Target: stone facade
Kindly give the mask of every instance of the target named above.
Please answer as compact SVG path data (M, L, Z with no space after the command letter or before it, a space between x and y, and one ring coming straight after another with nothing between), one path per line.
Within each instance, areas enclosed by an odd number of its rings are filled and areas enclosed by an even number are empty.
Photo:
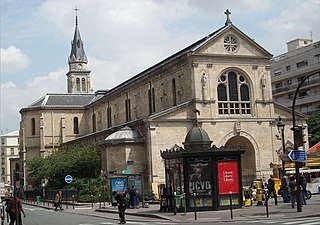
M247 185L257 177L267 177L272 171L270 164L276 165L281 163L276 151L281 147L281 142L276 137L278 131L275 123L278 116L282 117L285 124L285 138L292 142L291 121L291 111L273 102L271 86L270 67L269 60L273 56L247 36L229 21L228 24L191 45L108 91L98 91L95 96L88 94L83 95L78 98L88 97L92 99L83 105L45 105L28 107L21 110L21 128L26 131L24 135L27 159L40 156L44 157L52 151L62 145L71 145L78 142L97 144L104 141L107 137L125 126L139 130L143 136L145 141L134 145L119 143L115 145L101 145L103 171L120 170L128 169L127 160L136 161L133 170L143 174L146 185L154 187L164 182L165 177L163 160L160 155L161 150L169 149L175 145L181 146L189 130L196 124L206 131L215 146L243 146L245 150L242 160L243 185ZM296 119L298 124L303 124L306 120L298 113ZM35 121L36 134L32 135L31 122L33 117ZM77 126L79 132L75 134L75 117L78 122Z

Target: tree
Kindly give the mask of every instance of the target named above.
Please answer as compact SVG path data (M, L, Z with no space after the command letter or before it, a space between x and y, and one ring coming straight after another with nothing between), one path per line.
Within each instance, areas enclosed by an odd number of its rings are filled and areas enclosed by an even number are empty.
M318 110L312 113L310 117L307 121L308 127L308 132L310 136L311 134L310 142L310 146L312 146L319 142L320 140L320 109L318 109Z
M100 155L93 145L76 145L70 148L62 148L53 152L52 154L45 158L35 158L26 162L29 174L29 176L36 180L43 179L48 179L48 186L57 188L61 188L65 186L65 182L64 179L67 174L71 175L75 178L92 178L96 177L99 173L100 169Z

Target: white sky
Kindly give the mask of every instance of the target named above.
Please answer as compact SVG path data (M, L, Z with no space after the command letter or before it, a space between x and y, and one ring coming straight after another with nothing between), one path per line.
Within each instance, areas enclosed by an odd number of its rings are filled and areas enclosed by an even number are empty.
M318 42L320 35L320 0L196 0L68 0L1 0L1 115L0 126L2 134L19 129L20 115L18 110L31 104L47 93L66 93L66 74L68 70L68 62L75 25L75 7L79 7L78 15L79 27L86 54L89 61L88 65L91 72L92 89L109 89L142 71L223 26L226 19L224 13L225 9L230 9L232 23L275 56L286 52L286 42L298 38L310 38L312 33L313 40Z

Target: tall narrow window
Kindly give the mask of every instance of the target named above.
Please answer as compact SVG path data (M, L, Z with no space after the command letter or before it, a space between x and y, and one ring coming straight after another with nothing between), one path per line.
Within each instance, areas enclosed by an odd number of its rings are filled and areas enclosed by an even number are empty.
M35 119L36 118L32 118L31 121L31 131L32 135L35 135L36 133Z
M96 132L96 116L93 112L92 119L92 126L93 132Z
M176 106L177 102L176 101L176 83L174 77L172 80L172 96L173 106Z
M79 134L79 128L78 117L74 117L73 123L74 125L73 129L74 127L73 131L74 129L74 134Z
M76 91L79 92L80 92L80 78L76 78Z
M112 114L111 107L110 105L107 109L107 114L108 124L107 122L108 127L111 127L112 125Z
M86 92L86 82L85 78L82 78L81 80L82 88L82 92Z
M152 108L153 112L157 111L155 109L155 104L156 106L155 101L155 90L156 89L152 88Z
M234 71L228 71L220 76L218 82L217 90L218 98L218 108L219 114L238 114L240 115L245 114L250 114L251 112L250 93L249 84L246 77L242 73Z
M131 112L130 99L126 99L125 102L125 106L126 118L126 122L130 121L131 119Z

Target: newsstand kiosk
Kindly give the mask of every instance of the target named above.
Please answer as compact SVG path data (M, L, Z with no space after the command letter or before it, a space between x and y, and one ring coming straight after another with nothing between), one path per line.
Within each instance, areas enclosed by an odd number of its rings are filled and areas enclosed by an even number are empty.
M176 145L172 148L161 151L161 155L165 162L166 181L166 185L174 196L178 196L176 204L179 211L204 211L230 209L230 202L233 208L240 208L243 204L243 199L241 175L241 155L245 150L241 148L228 148L212 146L207 133L201 127L193 127L188 133L183 144L184 148L180 147Z

